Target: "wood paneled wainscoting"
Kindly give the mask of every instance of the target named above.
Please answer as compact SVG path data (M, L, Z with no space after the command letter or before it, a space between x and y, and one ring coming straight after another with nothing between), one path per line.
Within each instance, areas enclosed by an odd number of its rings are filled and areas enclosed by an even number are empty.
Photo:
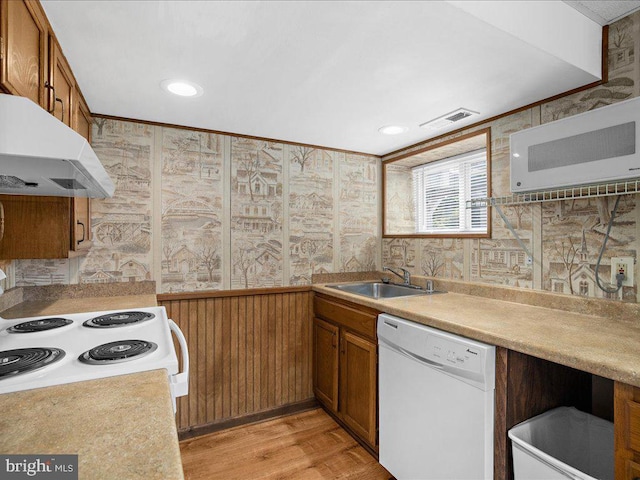
M187 438L240 424L309 408L316 405L312 385L312 293L310 287L282 287L284 288L223 291L157 295L159 304L165 306L169 317L177 323L187 339L190 355L189 395L178 399L176 416L180 438Z

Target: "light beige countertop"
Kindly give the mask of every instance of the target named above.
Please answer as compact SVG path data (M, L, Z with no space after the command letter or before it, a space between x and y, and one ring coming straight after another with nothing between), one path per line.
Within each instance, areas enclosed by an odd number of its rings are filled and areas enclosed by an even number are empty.
M314 285L312 290L373 308L426 325L585 371L604 377L640 387L640 317L638 313L638 305L604 300L584 300L570 296L546 293L524 292L520 289L493 287L479 287L496 298L452 292L448 293L377 300L341 291L322 285ZM504 300L510 297L522 297L525 303ZM461 288L469 289L468 283L459 282ZM457 288L456 282L449 282L449 286ZM536 302L540 305L526 304Z
M0 452L4 454L78 454L79 479L102 480L126 479L131 480L183 480L183 474L167 374L162 370L157 370L0 395Z
M102 480L124 479L165 480L183 479L182 467L175 420L166 369L156 370L0 395L0 454L79 454L79 479ZM62 288L53 295L35 295L1 312L0 317L7 319L97 311L130 309L158 306L155 294L144 292L128 295L100 296L82 296L73 291L69 294Z
M69 314L73 313L99 311L129 309L158 306L155 294L138 294L136 295L93 297L63 298L58 298L38 300L28 300L0 312L0 317L7 319L13 319L37 316Z

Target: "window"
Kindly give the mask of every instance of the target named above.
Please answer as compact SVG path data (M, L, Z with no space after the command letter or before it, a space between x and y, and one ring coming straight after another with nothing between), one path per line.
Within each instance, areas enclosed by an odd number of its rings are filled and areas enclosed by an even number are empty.
M486 148L418 166L412 168L413 184L413 198L416 227L416 233L427 234L460 234L487 233L487 209L466 209L466 202L471 199L487 197L487 167Z
M486 198L491 191L491 134L490 127L440 141L431 143L423 148L404 153L382 161L383 237L412 237L421 238L438 237L461 238L467 237L480 238L491 238L490 207L467 208L466 201L472 198Z

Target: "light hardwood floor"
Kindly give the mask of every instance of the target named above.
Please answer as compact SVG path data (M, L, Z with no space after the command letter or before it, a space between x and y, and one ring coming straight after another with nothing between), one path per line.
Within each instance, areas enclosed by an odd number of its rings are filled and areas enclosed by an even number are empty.
M281 480L333 479L366 480L388 480L392 476L321 408L256 424L238 427L204 436L186 440L180 443L185 480L211 479L238 480L276 479Z

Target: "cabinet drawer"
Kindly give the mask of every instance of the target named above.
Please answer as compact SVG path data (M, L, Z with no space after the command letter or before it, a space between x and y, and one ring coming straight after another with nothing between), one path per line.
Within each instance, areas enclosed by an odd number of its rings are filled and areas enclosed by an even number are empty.
M334 323L361 334L373 340L376 340L376 321L378 312L372 309L347 302L343 302L316 294L314 297L314 311L316 316L329 320Z

